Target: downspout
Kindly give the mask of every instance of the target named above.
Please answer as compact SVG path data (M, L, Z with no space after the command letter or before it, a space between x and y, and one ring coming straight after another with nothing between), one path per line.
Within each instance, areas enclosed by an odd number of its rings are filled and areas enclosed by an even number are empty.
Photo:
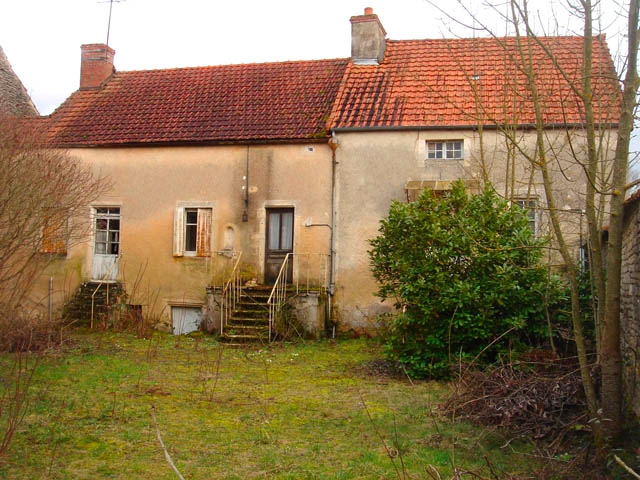
M243 186L244 192L244 210L242 216L242 222L247 222L248 220L249 193L249 156L250 148L247 144L246 150L245 173L244 177L245 185Z
M327 301L328 305L329 320L332 320L332 298L335 293L335 225L336 221L335 218L336 214L335 210L336 198L336 183L337 167L338 163L336 159L336 151L339 145L338 140L334 131L333 130L328 144L332 152L332 170L331 193L330 244L329 284ZM335 338L335 322L332 329L332 337Z

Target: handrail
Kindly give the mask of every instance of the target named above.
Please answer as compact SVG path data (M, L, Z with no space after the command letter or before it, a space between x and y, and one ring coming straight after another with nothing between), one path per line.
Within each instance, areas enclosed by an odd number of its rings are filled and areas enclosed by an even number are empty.
M286 300L286 291L288 264L292 254L291 253L287 253L284 259L268 300L267 303L269 307L269 342L271 342L273 338L273 334L274 324L280 313Z
M118 264L120 259L120 255L117 255L116 260L112 264L101 280L98 285L93 292L91 298L91 309L90 328L93 329L94 317L95 296L96 294L103 284L107 283L106 278L110 276L114 267ZM107 293L106 302L108 308L109 302L109 291L107 288Z
M269 342L273 340L273 332L276 322L279 318L287 299L287 288L288 280L289 262L298 261L291 266L295 277L295 291L296 295L300 293L300 280L303 275L300 269L300 263L299 259L302 257L317 257L321 259L324 257L324 268L323 277L319 286L320 290L325 290L328 286L328 265L329 255L318 253L287 253L281 267L271 292L267 303L269 306ZM306 271L306 292L308 293L311 288L311 277L310 272L313 268L307 264Z
M224 331L224 327L236 306L237 303L241 296L242 290L241 276L239 267L242 256L242 251L240 251L233 268L226 283L224 285L221 296L221 302L220 335L223 335Z

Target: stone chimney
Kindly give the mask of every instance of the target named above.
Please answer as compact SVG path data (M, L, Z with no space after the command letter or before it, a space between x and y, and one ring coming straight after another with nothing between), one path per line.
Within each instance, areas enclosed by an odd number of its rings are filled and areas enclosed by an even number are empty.
M364 12L364 15L354 16L350 18L352 35L351 50L352 61L356 64L371 65L376 65L383 61L386 45L385 38L386 32L378 18L373 12L373 8L367 7Z
M87 44L81 46L81 62L80 89L100 89L108 78L115 72L114 63L115 50L104 44Z

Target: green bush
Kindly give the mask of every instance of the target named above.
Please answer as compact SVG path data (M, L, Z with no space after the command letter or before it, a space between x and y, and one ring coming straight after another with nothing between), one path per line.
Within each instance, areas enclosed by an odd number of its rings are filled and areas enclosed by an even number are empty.
M461 182L457 182L450 192L439 198L427 189L414 203L393 202L388 217L381 221L378 237L369 241L372 247L369 253L373 274L380 286L377 295L384 299L393 299L403 313L393 320L387 336L387 350L391 359L401 362L412 376L444 377L448 375L450 365L460 357L473 358L482 353L482 359L491 360L515 342L542 336L545 329L544 301L547 284L547 271L540 261L544 242L534 237L525 211L502 200L489 186L479 195L468 195Z

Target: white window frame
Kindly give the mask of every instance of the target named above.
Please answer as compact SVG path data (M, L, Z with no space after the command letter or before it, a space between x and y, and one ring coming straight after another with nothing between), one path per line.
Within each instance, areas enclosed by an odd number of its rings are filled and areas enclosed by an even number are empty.
M440 140L436 141L426 140L426 160L464 160L464 140L458 139L456 140Z
M121 243L121 230L122 226L121 213L121 208L118 204L114 206L93 206L93 225L94 235L93 242L94 254L105 255L120 255ZM107 222L106 228L98 229L98 220L103 220ZM117 229L111 227L111 221L117 221ZM98 251L98 244L104 245L104 251ZM99 235L100 232L104 232L104 235ZM98 212L101 210L106 210L106 212ZM113 250L115 244L115 253Z
M211 256L213 240L213 216L214 202L178 202L175 210L174 217L173 254L174 257L207 257ZM196 246L196 250L188 249L186 232L187 228L187 211L197 211L197 218L196 229L197 233Z

